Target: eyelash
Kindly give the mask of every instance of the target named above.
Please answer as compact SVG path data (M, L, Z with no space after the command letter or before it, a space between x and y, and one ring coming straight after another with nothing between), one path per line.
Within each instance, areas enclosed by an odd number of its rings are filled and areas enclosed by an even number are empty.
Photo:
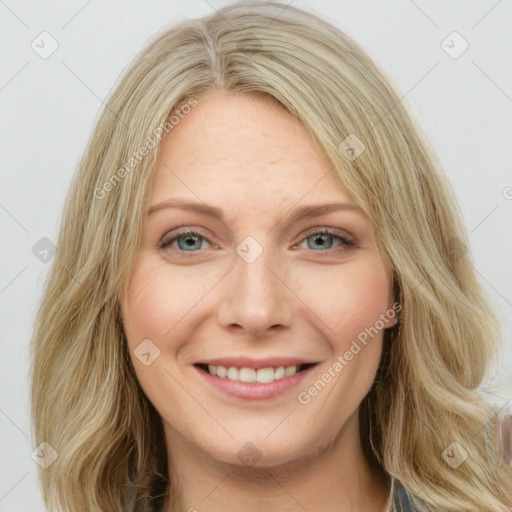
M317 254L324 255L331 255L348 248L356 248L357 244L353 241L345 237L340 235L338 230L331 228L321 228L307 234L304 238L301 239L298 245L315 235L324 235L322 234L332 235L341 241L341 245L336 248L323 250L310 250ZM200 237L210 244L214 245L203 232L196 229L188 228L177 233L170 239L161 241L158 246L159 249L165 249L172 246L172 243L181 237L188 235ZM179 249L174 249L187 257L192 257L201 253L201 250L189 251L183 251Z

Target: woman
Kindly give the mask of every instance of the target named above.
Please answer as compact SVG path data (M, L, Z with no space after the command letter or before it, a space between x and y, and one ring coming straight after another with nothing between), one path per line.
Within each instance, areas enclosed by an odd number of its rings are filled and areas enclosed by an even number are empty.
M161 34L139 56L118 85L98 123L70 190L54 265L37 318L32 347L32 411L37 445L45 441L58 454L40 473L44 500L51 510L126 511L311 510L336 511L506 511L512 504L512 471L495 452L495 414L478 390L497 348L498 326L470 263L465 232L439 165L388 82L361 48L338 29L314 15L284 4L255 2L231 5L204 19L186 21Z

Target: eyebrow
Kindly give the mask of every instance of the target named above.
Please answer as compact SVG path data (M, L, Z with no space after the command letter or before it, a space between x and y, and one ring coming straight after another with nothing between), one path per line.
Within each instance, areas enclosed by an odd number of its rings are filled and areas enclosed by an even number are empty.
M367 217L363 209L356 205L351 203L331 202L314 205L305 205L294 210L284 218L281 222L288 223L294 223L304 219L320 216L335 211L343 210L354 211ZM168 208L176 208L205 214L216 218L225 224L225 215L222 209L214 206L187 200L167 200L167 201L157 204L149 208L148 215L156 211Z

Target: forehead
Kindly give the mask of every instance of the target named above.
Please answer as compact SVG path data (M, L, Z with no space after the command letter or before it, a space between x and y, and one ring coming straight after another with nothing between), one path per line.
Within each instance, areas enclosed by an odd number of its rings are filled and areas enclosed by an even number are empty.
M307 198L307 202L318 200L348 201L350 197L333 176L330 163L301 123L275 102L260 96L225 94L216 94L200 100L198 105L172 129L162 143L157 163L150 204L155 204L173 197L188 197L216 204L230 203L242 208L281 208L286 201L296 202L302 197Z

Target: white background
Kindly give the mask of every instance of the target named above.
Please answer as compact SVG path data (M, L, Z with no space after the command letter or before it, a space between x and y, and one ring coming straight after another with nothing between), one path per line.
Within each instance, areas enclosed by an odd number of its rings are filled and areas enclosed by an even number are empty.
M230 2L197 0L152 2L80 0L47 2L0 0L0 43L1 47L0 94L1 154L0 222L2 239L0 258L0 512L42 511L30 434L27 375L29 335L49 265L36 258L31 249L43 236L56 241L62 207L72 175L105 100L119 76L135 55L157 31L178 21L207 14ZM504 403L512 398L512 277L509 270L512 259L511 225L512 211L512 143L512 74L510 64L512 52L512 2L508 0L441 1L411 0L363 1L296 1L292 4L324 16L356 39L391 77L437 152L453 186L469 232L473 262L503 322L505 351L495 377ZM49 32L60 46L51 56L43 60L30 46L43 30ZM469 43L469 48L455 60L441 48L441 42L455 30Z

